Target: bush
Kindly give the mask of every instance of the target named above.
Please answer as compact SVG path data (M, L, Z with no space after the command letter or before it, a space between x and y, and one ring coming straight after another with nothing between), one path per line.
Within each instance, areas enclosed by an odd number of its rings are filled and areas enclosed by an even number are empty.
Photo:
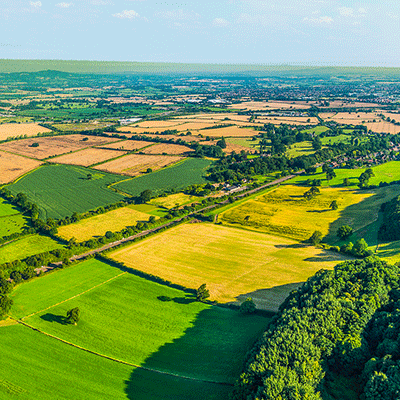
M254 302L251 297L249 297L242 303L240 307L239 312L243 314L251 314L255 312L256 308L256 306Z

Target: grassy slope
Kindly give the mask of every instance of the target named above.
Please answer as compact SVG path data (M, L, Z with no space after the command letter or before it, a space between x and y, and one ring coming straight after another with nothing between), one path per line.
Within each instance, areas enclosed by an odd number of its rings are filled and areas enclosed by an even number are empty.
M329 253L317 248L301 245L289 240L275 237L256 232L201 223L202 224L185 224L138 243L112 252L110 256L130 267L144 271L192 288L196 288L205 282L210 289L211 298L222 302L241 301L250 295L260 308L275 310L284 299L295 283L303 282L321 268L330 268L344 258L334 253Z
M21 232L23 226L26 226L28 220L21 214L17 208L7 201L1 198L0 199L0 237L7 236L12 234Z
M174 166L157 171L153 173L136 178L124 181L115 185L114 187L133 196L137 196L143 191L148 189L152 190L153 195L161 194L163 191L174 189L179 190L193 184L198 184L205 183L205 179L204 177L207 169L210 165L211 161L204 159L200 159L190 158Z
M74 236L79 242L87 240L95 236L103 236L108 231L116 232L121 230L128 226L133 226L139 221L144 222L149 220L149 214L143 213L134 209L132 206L125 207L110 211L109 212L88 218L69 225L62 226L58 228L58 235L68 240Z
M27 175L8 187L9 190L14 193L22 192L26 194L30 200L39 206L41 217L45 218L62 218L66 216L70 216L73 212L82 212L119 201L124 197L106 188L107 185L122 179L120 176L91 170L80 167L63 165L49 165L38 169ZM88 173L92 174L91 181L86 179Z
M137 369L102 358L75 348L22 326L11 326L1 328L0 352L2 356L2 375L0 381L0 398L5 399L12 399L17 398L23 400L39 399L44 400L68 400L72 399L91 400L125 399L140 400L158 399L165 400L185 399L190 400L221 400L226 399L231 388L226 386L208 384Z
M255 316L242 317L238 312L193 301L190 296L181 291L157 284L131 274L126 273L83 294L24 320L26 322L42 330L99 353L148 367L199 378L232 382L240 372L246 352L269 322L265 317ZM45 301L41 304L36 302L37 312L51 301L56 301L81 292L81 286L67 293L58 293L58 289L65 287L73 277L83 279L84 270L96 275L99 270L103 273L110 268L96 259L76 265L75 273L69 273L67 269L39 279L32 284L21 285L14 299L16 310L32 308L29 301L40 292ZM79 307L82 314L81 319L77 326L62 324L62 318L71 307ZM162 295L169 296L174 300L164 303L157 298Z
M10 243L0 246L0 264L16 260L25 258L32 255L49 251L53 250L64 247L49 237L37 235L30 235L14 241Z
M322 186L342 186L344 178L350 178L351 187L357 188L357 184L359 183L358 178L365 169L366 168L360 169L335 169L336 177L329 182L325 179L325 175L319 168L318 173L311 175L302 175L290 181L291 184L297 183L302 184L308 179L321 179ZM375 176L370 179L369 183L372 185L378 185L381 181L388 182L400 180L400 161L392 161L372 168L374 172Z

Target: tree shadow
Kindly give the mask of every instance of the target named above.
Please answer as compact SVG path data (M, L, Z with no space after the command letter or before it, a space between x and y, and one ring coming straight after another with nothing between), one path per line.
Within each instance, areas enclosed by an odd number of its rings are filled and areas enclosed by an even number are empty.
M324 241L335 245L340 240L336 237L336 233L339 227L343 225L349 225L353 227L357 234L357 231L362 230L369 225L373 226L378 216L381 205L398 195L400 185L391 185L382 188L372 189L369 193L373 192L374 194L358 203L349 206L340 211L340 215L338 219L334 221L330 224L328 234L324 237ZM377 229L369 230L364 237L368 244L377 244ZM364 225L360 226L360 222L366 221ZM371 215L376 216L375 220L371 219ZM358 226L354 226L356 222ZM359 191L361 194L363 191Z
M275 248L282 249L296 249L308 247L309 245L301 243L292 243L294 244L285 245L287 244L278 245L274 245Z
M324 209L326 210L308 210L305 212L310 213L324 213L332 210L328 209Z
M129 380L125 382L125 391L128 399L137 400L181 400L224 400L230 397L235 380L239 377L246 359L246 355L260 335L267 329L270 319L259 315L241 315L237 310L232 310L227 307L212 306L200 311L180 337L166 343L148 357L140 368L135 368L132 372ZM185 303L178 307L188 307ZM190 307L197 308L194 304Z
M65 325L68 323L66 322L67 318L63 316L57 315L51 313L47 313L39 317L45 321L53 323L54 322L64 325Z
M250 297L255 303L258 309L263 310L270 313L275 313L278 311L279 307L293 290L296 290L304 284L304 282L297 282L271 287L273 288L260 289L240 295L236 297L236 302L231 304L240 304L248 298Z

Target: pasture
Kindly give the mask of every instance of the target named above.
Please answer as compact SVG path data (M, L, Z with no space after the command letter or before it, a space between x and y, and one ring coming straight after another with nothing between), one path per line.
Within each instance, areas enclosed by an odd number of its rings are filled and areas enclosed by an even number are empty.
M246 353L258 336L268 325L269 319L257 315L243 316L236 311L197 302L191 294L146 280L130 273L114 268L116 275L112 276L111 266L96 260L89 260L77 265L75 272L78 276L84 274L80 269L91 270L93 287L86 289L89 285L69 288L67 294L62 290L75 274L64 275L62 270L36 280L34 286L20 285L17 290L18 295L14 297L16 308L33 310L30 299L41 293L44 302L40 303L35 300L36 310L23 318L24 322L42 331L99 354L156 370L194 378L233 383L240 372ZM73 307L79 307L82 313L78 326L63 324L63 318L67 310ZM170 297L170 301L160 300L161 296ZM52 301L55 306L46 306Z
M356 189L358 189L357 185L359 182L358 177L364 172L366 168L352 169L335 169L336 177L328 182L324 173L322 173L322 169L318 168L316 174L306 175L301 175L290 180L290 184L294 183L304 185L308 179L314 180L315 179L321 179L321 186L343 187L343 180L347 177L349 180L349 187ZM369 180L369 184L374 185L379 185L380 181L389 183L393 181L400 180L400 161L391 161L371 168L376 175Z
M64 247L62 245L47 236L36 235L31 235L20 238L0 246L0 264L17 260L25 258L36 254L45 252Z
M54 158L49 161L55 163L65 164L86 166L86 167L106 161L112 159L122 156L127 153L124 151L93 148L89 148L71 153L62 155Z
M71 239L72 237L76 238L79 242L85 241L97 236L104 236L107 231L115 232L120 231L128 226L134 226L138 222L147 222L149 219L149 214L143 213L138 211L133 208L135 206L126 206L128 207L119 208L105 213L81 220L75 223L58 227L58 235L67 240Z
M97 165L95 169L112 173L116 173L131 176L135 176L146 173L149 168L152 170L157 170L176 163L184 159L180 156L158 155L127 154L126 156Z
M29 200L38 205L40 212L40 217L44 219L51 218L63 218L71 215L75 212L84 212L119 201L124 197L107 188L107 186L124 178L123 177L80 167L65 165L50 165L44 166L21 178L15 183L6 187L14 194L21 192L26 194ZM87 178L89 172L92 176L91 180Z
M115 188L132 196L137 196L144 190L150 189L155 196L164 193L162 192L173 190L178 191L183 189L190 185L206 183L205 175L207 170L211 164L211 160L196 158L189 158L178 164L171 167L167 168L129 180L125 180L119 183L114 185ZM147 158L152 156L143 156ZM171 156L165 156L171 158Z
M17 398L23 400L39 399L46 400L66 400L76 398L88 400L110 399L121 400L149 400L149 398L171 400L182 398L189 400L222 400L228 398L231 387L190 380L135 368L109 360L73 347L21 325L15 325L1 328L2 340L0 344L0 351L2 355L2 377L0 381L0 397L5 398Z
M10 183L11 182L28 172L38 167L42 164L40 161L35 160L20 156L10 153L4 151L0 151L0 184Z
M16 138L14 137L26 136L28 137L35 136L40 133L44 133L51 132L51 130L47 128L43 127L38 124L34 123L8 123L4 124L0 124L0 141L5 140L11 137Z
M201 134L204 136L208 136L213 138L228 137L251 137L258 134L257 132L251 128L245 128L241 127L234 125L236 126L232 126L220 128L193 131L193 134Z
M71 135L47 137L39 137L9 142L0 144L0 150L4 150L28 157L42 160L51 157L75 151L96 145L108 143L115 141L119 139L112 138L77 135Z
M8 236L12 234L21 232L22 228L27 225L28 219L21 214L17 208L7 201L1 198L0 199L0 237Z
M315 152L315 151L312 146L311 142L305 141L304 142L300 142L292 144L285 153L291 158L296 157L303 155L309 155Z
M321 194L310 200L306 200L302 195L310 188L290 185L283 185L263 195L259 196L231 208L219 215L219 221L236 226L300 240L307 240L315 230L321 231L327 241L333 243L337 242L336 231L341 225L351 225L355 231L361 229L377 219L380 205L396 195L398 188L390 187L368 191L357 191L341 188L321 188ZM329 206L333 200L336 200L339 206L338 210L331 210Z
M211 299L226 303L242 301L248 297L252 297L258 308L276 311L290 291L322 268L331 268L344 258L340 255L300 244L293 241L255 232L205 223L192 224L187 223L132 245L110 252L110 257L130 267L191 288L196 288L205 282L210 290Z

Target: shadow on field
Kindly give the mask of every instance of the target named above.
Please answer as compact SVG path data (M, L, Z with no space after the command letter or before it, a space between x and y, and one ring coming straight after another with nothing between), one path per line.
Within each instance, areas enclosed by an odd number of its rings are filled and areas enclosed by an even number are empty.
M40 316L40 318L48 322L54 322L65 325L66 323L66 317L49 313L43 314L45 315Z
M248 293L242 294L236 297L237 302L241 303L250 297L255 303L258 309L268 311L274 313L278 311L279 307L293 290L295 290L302 286L305 282L298 282L282 285L276 286L271 288L261 289L256 290Z
M296 249L308 247L310 245L299 243L294 243L289 245L283 244L274 245L275 248L282 249Z
M335 221L330 224L328 233L323 240L331 244L335 244L339 241L336 235L338 228L343 225L349 225L355 230L360 230L369 225L374 223L378 216L381 205L398 195L400 189L400 185L393 185L376 189L375 188L372 196L367 198L356 204L351 205L340 211L340 217ZM364 237L369 245L377 245L377 229L366 231ZM366 192L371 194L371 191Z
M267 328L270 319L257 315L241 315L238 311L216 306L212 306L199 312L191 324L180 337L162 346L154 353L150 355L142 365L146 370L137 368L132 371L129 381L125 382L125 390L128 400L224 400L228 398L233 388L233 384L243 368L247 352L258 338ZM189 307L183 304L178 307Z

